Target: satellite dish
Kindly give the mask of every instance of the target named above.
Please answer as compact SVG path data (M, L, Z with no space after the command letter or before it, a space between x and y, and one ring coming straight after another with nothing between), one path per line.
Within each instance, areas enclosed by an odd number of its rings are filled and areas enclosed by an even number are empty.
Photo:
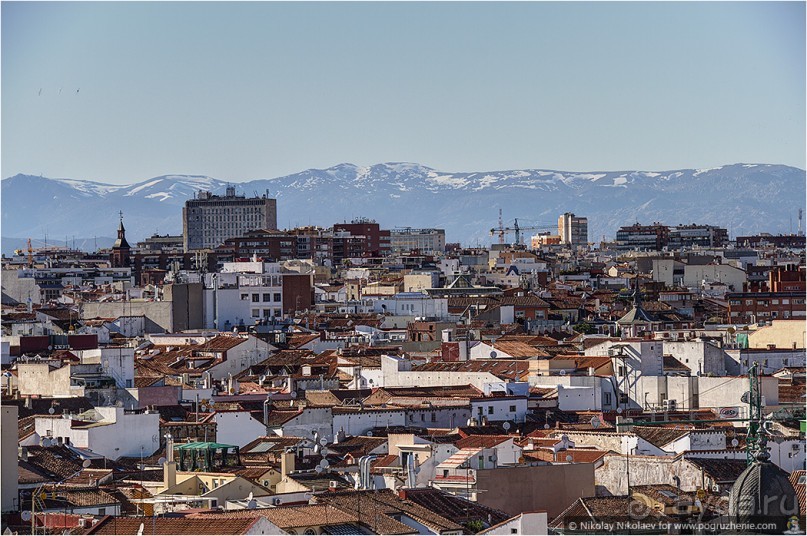
M732 439L731 444L733 447L737 447L739 444L739 442L737 438L733 438L735 439Z
M324 468L323 469L322 465L319 464L315 466L315 471L318 473L322 473Z
M702 508L702 503L699 498L694 501L694 505L699 508Z
M117 400L115 404L116 407L123 407L124 404L123 403L121 400Z
M297 398L297 394L299 394L295 391L291 391L290 395L291 397L296 399Z
M328 468L330 464L328 460L322 460L320 463L320 464L323 469L327 469Z
M560 377L561 376L565 376L566 374L566 373L565 369L561 369L559 372Z
M372 431L368 431L366 435L369 437L372 437L373 435Z
M495 350L489 353L490 358L496 358L498 354L497 353Z
M257 506L257 501L254 499L252 499L248 501L247 505L247 509L255 509Z
M590 421L591 426L596 429L602 424L597 416L593 416Z
M32 515L31 511L27 510L26 510L21 513L21 516L22 520L27 522L31 520L32 516Z
M43 446L46 447L51 447L52 445L52 441L48 438L47 437L43 439Z
M571 463L573 460L573 456L569 454L569 455L566 456L566 461Z
M617 414L621 414L623 413L623 409L620 407L621 408L617 408L617 411L616 409Z
M747 391L742 394L740 399L742 403L750 404L750 393L751 392Z
M200 411L203 412L207 412L209 408L205 405L203 405L200 407Z
M569 438L568 435L564 434L561 437L561 441L566 442L570 439Z
M511 428L511 424L509 422L505 422L502 424L502 428L506 431L507 431Z
M160 457L158 460L158 464L161 465L162 465L168 460L164 457Z
M52 407L51 406L48 410L48 413L52 415L55 413L55 409Z
M548 423L547 422L544 426L544 429L549 429L550 427Z
M86 468L90 467L91 463L92 463L90 459L85 459L82 463L82 467L85 468Z
M327 448L326 447L322 447L320 451L320 453L323 457L328 455L329 452Z
M320 445L324 446L327 445L328 441L326 437L322 437L319 441Z

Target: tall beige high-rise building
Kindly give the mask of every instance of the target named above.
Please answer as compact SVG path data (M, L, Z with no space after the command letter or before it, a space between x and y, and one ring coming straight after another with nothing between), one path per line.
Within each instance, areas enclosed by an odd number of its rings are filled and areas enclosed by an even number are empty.
M183 245L185 251L216 248L230 238L243 236L247 231L258 230L277 230L277 217L276 200L266 196L250 198L235 195L235 187L228 187L225 196L214 195L207 191L199 192L196 198L186 201L183 211Z
M567 212L559 216L558 223L558 233L561 243L573 246L580 245L584 245L588 243L588 223L586 217L577 217L575 214Z

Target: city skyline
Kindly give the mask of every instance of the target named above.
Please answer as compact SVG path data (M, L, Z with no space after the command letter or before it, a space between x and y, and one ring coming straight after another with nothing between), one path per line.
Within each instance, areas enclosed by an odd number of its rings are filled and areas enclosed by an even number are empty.
M404 160L454 172L533 168L584 171L708 168L737 162L783 164L805 169L805 105L804 4L792 2L650 3L301 3L2 3L3 178L21 173L123 184L171 173L206 175L233 182L275 177L345 162L363 165Z

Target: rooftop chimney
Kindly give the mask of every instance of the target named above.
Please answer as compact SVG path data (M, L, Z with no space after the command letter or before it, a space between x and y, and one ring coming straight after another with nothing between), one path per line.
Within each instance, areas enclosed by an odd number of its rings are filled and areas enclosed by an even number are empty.
M291 472L295 471L295 465L296 461L295 454L293 450L285 451L281 454L281 473L282 477L286 477Z
M173 455L173 439L171 434L166 434L166 460L163 465L164 473L164 477L163 482L165 489L173 488L177 482L176 474L177 470Z

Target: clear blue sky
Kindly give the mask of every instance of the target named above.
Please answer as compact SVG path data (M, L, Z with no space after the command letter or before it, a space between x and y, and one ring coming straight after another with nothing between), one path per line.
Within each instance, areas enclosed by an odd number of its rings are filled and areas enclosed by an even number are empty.
M170 173L203 174L230 181L266 178L347 162L364 165L388 161L418 162L444 171L476 171L541 167L575 171L709 167L738 162L789 164L805 169L805 6L804 2L450 3L322 3L2 2L2 177L20 173L125 183Z

